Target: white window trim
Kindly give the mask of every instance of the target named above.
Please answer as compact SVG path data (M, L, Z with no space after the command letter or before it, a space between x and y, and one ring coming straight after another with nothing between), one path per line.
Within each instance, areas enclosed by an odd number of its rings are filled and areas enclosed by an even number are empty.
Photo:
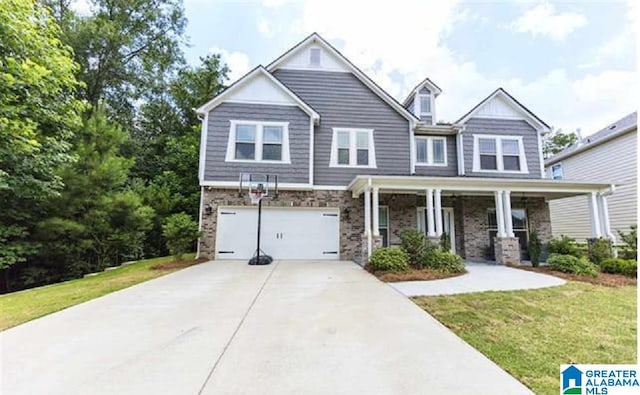
M383 245L383 247L387 247L391 246L390 239L391 232L390 231L390 213L389 206L385 205L379 205L380 210L381 209L385 209L387 214L387 223L386 227L387 245ZM378 226L379 230L381 228L379 222ZM382 234L379 235L382 236Z
M529 173L524 149L523 138L522 136L516 136L479 134L475 134L474 137L473 160L473 172L490 173L517 174L527 174ZM496 144L497 170L481 169L480 164L479 139L496 139ZM504 166L502 150L502 140L518 140L519 154L520 170L504 170Z
M230 120L230 127L225 162L248 163L288 164L290 164L289 133L289 122L256 121L248 120ZM256 127L255 154L255 159L235 159L236 129L236 125L252 125ZM263 130L265 126L277 126L282 127L283 132L282 139L282 158L280 161L268 160L262 160L263 140Z
M415 136L416 142L415 146L416 154L416 166L442 167L448 167L447 142L446 137L426 136ZM444 163L437 163L433 162L434 155L433 154L433 140L443 140L444 159ZM427 144L427 162L419 162L417 154L417 140L426 140Z
M560 162L552 165L550 170L551 176L552 179L557 180L561 180L564 178L564 174L562 162ZM555 177L554 170L555 167L559 167L560 171L560 177L558 178Z
M333 128L333 132L329 167L356 168L377 168L376 162L374 136L374 129L346 128ZM349 156L350 164L346 165L342 164L338 164L338 157L337 136L339 132L349 132L350 136L349 138L350 146ZM368 165L357 165L357 132L368 132L368 150L369 156Z
M322 61L323 53L322 49L318 46L310 46L308 50L309 59L308 57L309 68L321 68L323 63ZM312 50L316 50L316 48L319 52L319 60L317 64L312 63L311 58L311 56Z

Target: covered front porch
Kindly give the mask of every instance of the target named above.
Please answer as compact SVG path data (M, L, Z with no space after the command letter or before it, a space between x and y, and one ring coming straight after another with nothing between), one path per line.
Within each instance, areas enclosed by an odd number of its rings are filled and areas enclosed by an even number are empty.
M592 238L605 237L613 238L608 219L607 197L615 188L609 184L562 181L542 179L519 180L457 177L358 176L348 186L354 198L362 197L364 215L364 231L362 235L362 255L365 261L376 248L400 244L400 235L406 229L420 229L433 242L440 242L445 234L451 250L468 260L494 260L500 264L515 263L528 259L528 243L530 232L534 230L544 244L552 238L548 201L573 196L584 196L590 203L590 211L583 214L590 216Z

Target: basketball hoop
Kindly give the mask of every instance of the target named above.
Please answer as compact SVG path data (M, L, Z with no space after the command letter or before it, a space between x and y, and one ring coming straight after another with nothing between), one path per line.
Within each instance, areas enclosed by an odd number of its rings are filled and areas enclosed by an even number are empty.
M260 203L260 201L264 195L264 194L262 191L258 190L253 190L255 191L250 191L250 195L251 203L255 205Z

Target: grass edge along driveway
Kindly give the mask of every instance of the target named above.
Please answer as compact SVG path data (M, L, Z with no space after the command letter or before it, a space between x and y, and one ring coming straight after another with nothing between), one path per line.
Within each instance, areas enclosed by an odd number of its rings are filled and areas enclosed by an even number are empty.
M141 260L87 277L6 294L0 296L0 331L16 326L23 323L64 309L140 283L178 270L182 267L177 267L158 270L151 268L155 265L173 261L173 256ZM184 259L193 259L193 254L185 255Z
M462 338L538 394L557 394L559 390L559 373L560 363L637 364L637 286L608 287L570 281L567 285L543 289L502 292L490 292L445 296L411 298L416 303Z

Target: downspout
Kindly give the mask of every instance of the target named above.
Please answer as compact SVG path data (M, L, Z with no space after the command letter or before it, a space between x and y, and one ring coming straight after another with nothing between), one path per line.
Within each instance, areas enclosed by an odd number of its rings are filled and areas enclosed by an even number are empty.
M202 230L203 214L204 191L204 188L205 187L201 186L201 192L199 208L199 214L198 229L201 233ZM201 240L202 236L200 236L197 240L197 244L196 259L199 259L201 254Z
M415 130L416 124L414 121L410 121L409 125L409 129L410 135L409 133L410 145L410 173L411 175L415 175L416 160L415 143Z
M467 125L462 125L462 127L458 130L456 138L457 138L457 142L456 146L457 150L458 166L458 176L465 176L464 157L464 148L463 144L464 140L463 135Z

